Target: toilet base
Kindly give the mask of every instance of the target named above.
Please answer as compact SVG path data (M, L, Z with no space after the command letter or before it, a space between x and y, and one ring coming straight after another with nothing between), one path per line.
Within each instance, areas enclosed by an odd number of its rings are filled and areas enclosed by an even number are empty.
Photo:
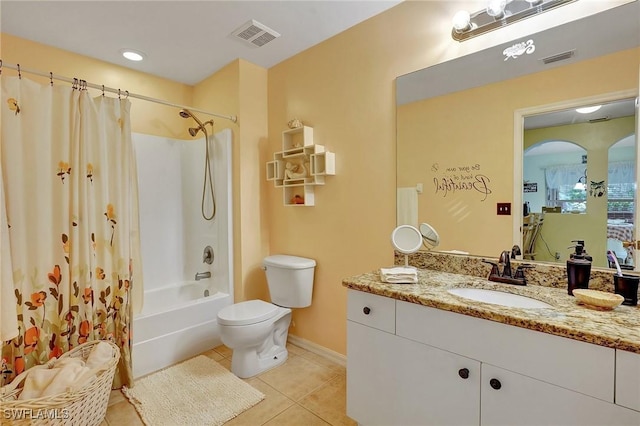
M274 345L265 352L258 355L256 348L239 349L233 350L231 372L241 378L249 378L283 364L288 359L288 350L282 346Z

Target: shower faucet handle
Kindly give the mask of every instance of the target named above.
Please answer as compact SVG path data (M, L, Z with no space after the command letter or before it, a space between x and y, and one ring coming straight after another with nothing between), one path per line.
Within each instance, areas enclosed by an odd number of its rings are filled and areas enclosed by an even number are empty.
M213 250L211 246L206 246L203 253L203 263L210 264L212 264L214 259L214 254Z

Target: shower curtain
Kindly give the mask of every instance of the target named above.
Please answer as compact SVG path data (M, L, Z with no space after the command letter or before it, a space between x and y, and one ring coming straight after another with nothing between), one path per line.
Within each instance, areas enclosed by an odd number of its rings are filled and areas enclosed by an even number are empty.
M131 138L128 100L101 96L92 98L83 86L45 85L22 78L2 76L1 131L1 167L6 223L1 224L8 229L8 246L2 245L2 269L8 264L4 256L10 256L11 274L1 273L0 313L17 309L16 323L18 335L2 343L2 372L5 383L24 370L58 356L85 342L98 339L109 339L121 347L121 359L114 382L115 387L132 384L131 359L132 291L141 296L137 202L137 183ZM6 294L14 295L7 301Z

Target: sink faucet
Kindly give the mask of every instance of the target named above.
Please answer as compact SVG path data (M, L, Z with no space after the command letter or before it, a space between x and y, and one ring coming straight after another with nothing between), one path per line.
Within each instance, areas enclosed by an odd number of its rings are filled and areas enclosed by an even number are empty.
M211 276L211 272L207 271L208 272L199 272L195 274L195 280L197 281L203 279L210 278Z
M524 269L533 268L533 265L527 264L518 265L514 275L510 260L511 251L505 250L501 254L497 263L483 259L483 262L491 264L492 268L488 278L489 281L518 285L526 285L526 281L524 273ZM501 273L499 265L503 265L502 271Z

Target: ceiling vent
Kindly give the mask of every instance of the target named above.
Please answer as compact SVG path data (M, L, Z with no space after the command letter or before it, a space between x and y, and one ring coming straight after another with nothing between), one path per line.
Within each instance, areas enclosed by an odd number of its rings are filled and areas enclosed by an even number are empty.
M575 54L575 50L572 50L568 51L553 55L543 58L541 60L545 65L548 64L572 58Z
M232 37L252 47L261 47L278 37L280 37L280 34L264 25L254 20L250 20L236 29L231 34Z

